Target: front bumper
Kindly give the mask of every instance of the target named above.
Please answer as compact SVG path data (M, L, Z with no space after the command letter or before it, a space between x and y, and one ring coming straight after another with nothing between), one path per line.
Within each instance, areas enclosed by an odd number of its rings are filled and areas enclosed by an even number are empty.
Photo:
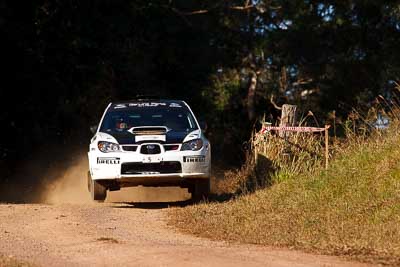
M203 149L199 151L169 151L154 155L147 155L136 152L120 152L104 153L97 151L91 151L88 153L91 176L93 180L116 180L120 183L125 183L141 185L148 184L154 184L166 182L171 183L178 183L187 179L209 178L210 174L211 160L208 149ZM170 165L170 163L180 167L168 168L161 167ZM140 166L140 168L126 168L127 165ZM153 166L161 166L152 170Z

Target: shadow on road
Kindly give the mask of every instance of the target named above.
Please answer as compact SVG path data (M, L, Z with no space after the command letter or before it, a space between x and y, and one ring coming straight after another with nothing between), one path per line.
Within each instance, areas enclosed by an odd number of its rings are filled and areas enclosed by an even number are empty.
M184 207L193 204L193 202L188 200L187 201L169 202L140 202L136 203L132 202L116 202L112 203L115 204L112 208L123 209L164 209L172 207Z
M112 208L125 209L123 208L132 209L164 209L172 207L184 207L192 205L200 204L206 202L226 202L234 198L236 194L221 194L217 195L211 194L208 199L203 200L199 202L196 202L192 200L188 200L172 202L110 202L113 204Z

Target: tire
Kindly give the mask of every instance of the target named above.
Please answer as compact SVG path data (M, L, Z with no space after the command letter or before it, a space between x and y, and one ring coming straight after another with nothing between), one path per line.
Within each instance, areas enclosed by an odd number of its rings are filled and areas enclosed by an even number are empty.
M191 190L190 190L192 194L192 200L196 202L199 202L207 199L210 193L210 180L209 178L207 179L202 179L196 180L194 184L192 186Z
M92 179L90 179L90 188L91 196L92 200L100 202L103 202L106 198L107 192L107 188L96 181Z
M87 186L88 192L91 192L91 178L90 171L88 171L87 174Z

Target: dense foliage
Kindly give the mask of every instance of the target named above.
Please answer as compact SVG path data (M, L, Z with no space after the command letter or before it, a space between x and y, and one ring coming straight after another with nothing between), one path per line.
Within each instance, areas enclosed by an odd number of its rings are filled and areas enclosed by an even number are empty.
M171 98L185 99L208 121L210 138L214 141L214 151L218 153L227 149L237 150L250 133L252 125L261 115L275 112L269 98L273 93L278 104L285 102L298 104L306 111L311 108L318 115L335 110L344 115L356 103L367 104L377 94L389 94L395 80L399 77L400 53L398 46L400 34L400 5L398 1L336 0L246 0L223 1L161 0L111 1L67 0L61 1L35 0L21 4L14 1L1 1L0 6L0 23L2 76L0 118L4 137L0 142L1 162L13 162L26 156L28 150L47 143L68 144L86 141L89 135L88 126L96 122L108 101L120 99L129 99L138 94L156 94ZM240 153L231 153L234 161L240 159Z

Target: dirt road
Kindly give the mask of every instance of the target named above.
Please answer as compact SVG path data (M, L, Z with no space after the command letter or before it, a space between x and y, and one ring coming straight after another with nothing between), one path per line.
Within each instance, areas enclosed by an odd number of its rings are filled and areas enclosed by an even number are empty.
M32 204L0 204L0 254L10 256L42 266L368 266L363 264L349 263L332 257L308 255L303 253L249 245L238 245L211 241L194 237L180 233L166 223L167 209L167 204L137 204L107 203L105 204L68 204L54 205Z
M207 240L180 233L172 226L167 226L168 204L124 204L132 202L160 201L158 202L186 200L190 197L187 190L176 188L131 188L109 193L106 204L97 204L92 202L86 188L87 157L83 153L61 173L62 166L56 165L38 180L43 181L39 191L30 191L23 194L19 187L4 187L4 193L12 194L17 201L32 201L51 204L0 204L0 255L11 256L41 266L278 266L368 266L363 264L351 263L332 257L310 255L298 252L257 246L232 244ZM30 198L31 192L36 192L36 197Z

